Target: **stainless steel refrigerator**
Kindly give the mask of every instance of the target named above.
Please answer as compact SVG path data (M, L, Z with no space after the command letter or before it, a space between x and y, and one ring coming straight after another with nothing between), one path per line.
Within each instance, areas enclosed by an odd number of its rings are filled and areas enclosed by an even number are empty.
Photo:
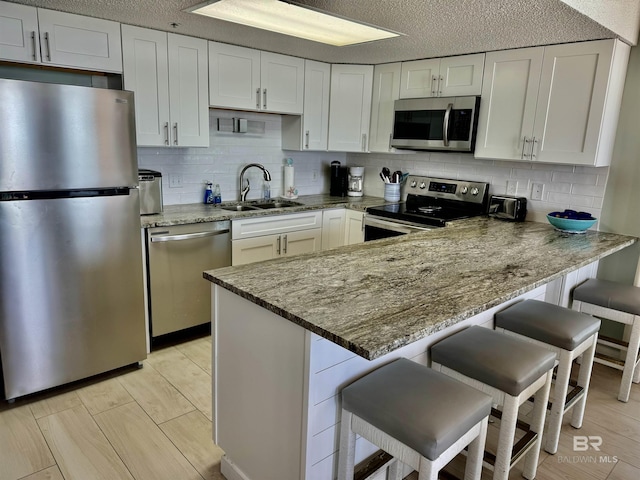
M6 399L12 399L141 361L146 357L142 262L133 96L131 92L0 79L0 354Z

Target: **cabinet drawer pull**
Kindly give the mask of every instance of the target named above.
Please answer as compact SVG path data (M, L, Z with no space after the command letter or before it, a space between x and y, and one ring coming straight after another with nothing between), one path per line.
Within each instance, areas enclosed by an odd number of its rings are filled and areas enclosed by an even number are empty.
M280 255L281 253L281 238L282 237L278 236L277 241L277 255Z
M283 244L283 254L286 254L287 252L287 235L284 235Z

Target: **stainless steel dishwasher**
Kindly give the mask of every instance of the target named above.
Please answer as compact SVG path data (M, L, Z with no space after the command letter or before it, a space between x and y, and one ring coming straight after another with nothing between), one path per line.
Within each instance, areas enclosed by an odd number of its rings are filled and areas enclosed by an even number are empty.
M202 271L231 265L230 221L219 221L194 224L149 228L147 232L148 258L148 277L150 310L151 338L210 322L211 318L211 284L203 278Z

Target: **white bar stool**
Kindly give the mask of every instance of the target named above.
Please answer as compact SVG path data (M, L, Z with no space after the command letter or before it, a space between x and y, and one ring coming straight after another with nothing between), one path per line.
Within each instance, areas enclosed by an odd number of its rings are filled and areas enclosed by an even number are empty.
M512 466L524 457L523 476L528 479L535 478L549 394L556 354L546 349L493 330L477 326L472 326L441 341L431 347L432 367L450 376L491 395L494 404L503 406L502 413L496 412L501 419L497 450L494 462L494 480L507 480ZM514 446L515 433L518 426L518 411L520 406L534 395L533 421L522 439ZM486 454L484 459L493 460L490 455Z
M600 336L598 343L627 353L624 361L597 352L594 361L622 371L622 378L618 395L618 401L627 402L630 394L631 383L640 383L640 372L638 355L640 347L640 288L609 281L594 279L590 279L574 289L572 308L577 311L631 326L629 342L624 342Z
M526 300L510 306L495 315L496 330L506 333L541 346L557 354L558 358L557 373L552 398L552 405L546 432L545 450L554 455L557 451L564 413L573 407L571 425L575 428L581 428L585 409L594 356L601 322L597 318L545 302L534 300ZM577 386L568 393L568 390L573 360L582 355L582 359L578 376Z
M437 480L438 473L447 463L468 446L465 475L465 480L480 480L482 468L482 459L491 404L491 397L422 365L402 358L383 366L359 379L342 390L342 412L338 475L338 480L353 480L356 433L393 456L396 460L389 468L389 480L402 480L402 462L419 472L419 480Z

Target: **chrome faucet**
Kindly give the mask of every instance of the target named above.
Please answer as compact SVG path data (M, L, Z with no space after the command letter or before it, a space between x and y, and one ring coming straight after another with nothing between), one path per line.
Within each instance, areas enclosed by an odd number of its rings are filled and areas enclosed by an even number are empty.
M246 182L246 187L244 184L244 175L246 170L251 167L257 167L263 171L264 179L266 181L271 181L271 176L269 172L263 165L256 163L252 163L247 165L241 170L240 177L240 201L244 202L248 193L250 190L250 183L248 178Z

